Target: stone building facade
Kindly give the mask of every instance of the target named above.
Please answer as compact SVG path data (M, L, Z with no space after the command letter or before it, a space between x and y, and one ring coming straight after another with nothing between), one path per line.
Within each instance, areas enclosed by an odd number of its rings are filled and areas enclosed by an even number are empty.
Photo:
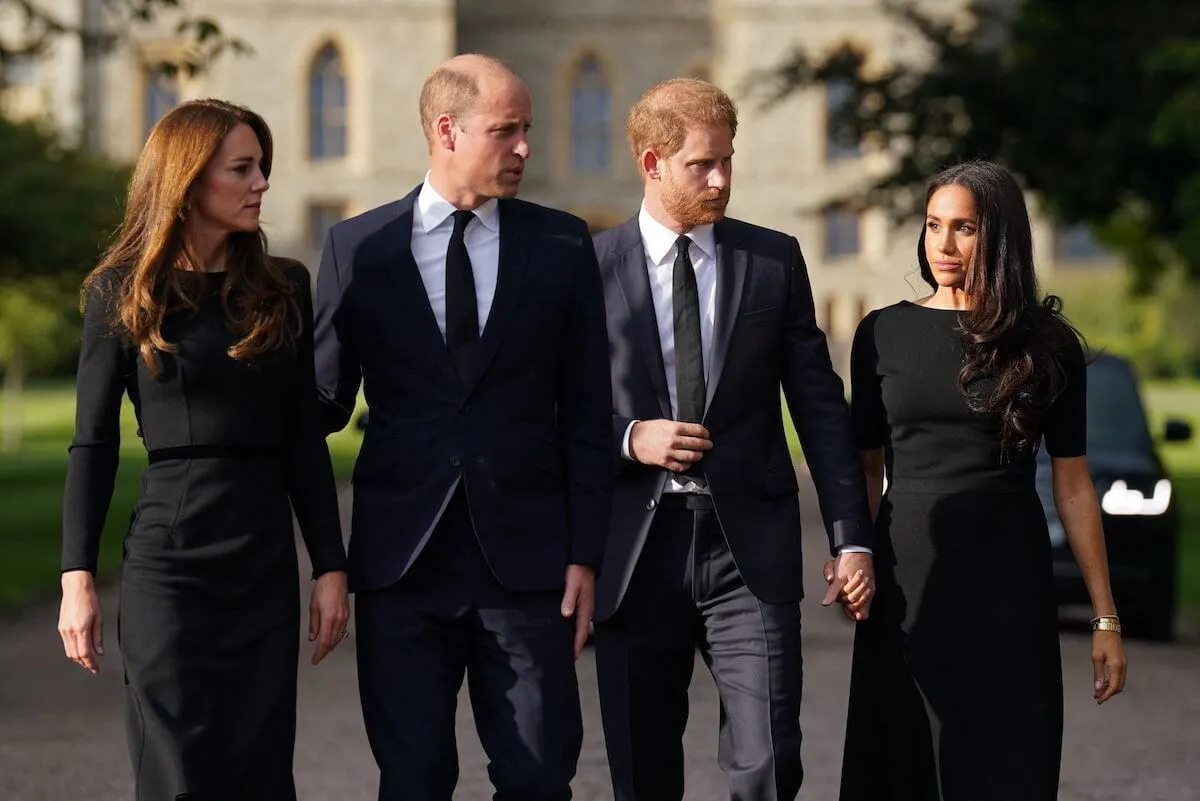
M528 83L534 100L533 152L521 196L578 213L599 230L635 213L641 188L624 137L624 114L641 93L658 80L681 75L709 78L735 95L741 114L730 214L797 235L809 264L819 317L841 366L854 325L871 308L925 293L916 272L916 224L894 226L882 212L855 212L829 204L837 192L864 183L888 166L880 155L833 145L826 135L826 107L837 92L818 86L769 109L751 101L745 91L748 75L779 62L796 45L820 51L851 40L879 63L922 58L920 45L886 18L877 0L353 0L192 0L190 8L218 19L225 31L251 44L253 55L222 57L211 71L194 79L150 75L131 49L88 60L75 42L61 41L45 60L19 69L4 101L8 113L49 115L65 130L119 159L134 160L152 123L177 101L215 95L248 105L266 116L276 136L275 169L263 216L274 251L300 258L316 269L323 235L331 223L401 196L422 179L426 146L416 117L421 81L436 64L457 52L484 51L507 60ZM1076 264L1092 267L1112 264L1080 231L1057 231L1040 219L1035 232L1041 270ZM150 56L177 48L166 19L159 34L141 32L141 49ZM97 14L100 0L43 0L69 15ZM931 8L954 14L960 0L923 0Z

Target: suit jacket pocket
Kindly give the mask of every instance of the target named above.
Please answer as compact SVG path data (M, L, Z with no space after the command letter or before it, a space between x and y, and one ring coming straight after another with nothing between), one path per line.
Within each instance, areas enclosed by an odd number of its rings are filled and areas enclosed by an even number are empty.
M767 471L764 475L764 489L768 497L776 497L791 494L798 492L798 484L794 470L773 469Z
M770 331L780 325L783 317L783 307L777 304L741 311L736 318L735 330L740 329L763 330Z
M741 310L738 315L738 320L748 320L755 319L768 314L775 312L782 307L778 304L770 305L746 310L746 309Z
M523 442L506 460L505 472L512 486L525 489L545 490L563 488L565 473L561 455L555 445L538 440Z

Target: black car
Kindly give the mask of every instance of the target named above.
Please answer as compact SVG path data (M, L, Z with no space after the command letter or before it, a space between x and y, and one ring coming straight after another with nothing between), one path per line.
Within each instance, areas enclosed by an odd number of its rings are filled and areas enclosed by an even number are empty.
M1178 549L1180 518L1169 477L1157 453L1139 391L1137 378L1128 361L1109 355L1102 355L1089 365L1087 375L1087 457L1101 507L1114 597L1127 635L1164 640L1172 638L1176 596ZM1087 592L1054 506L1049 459L1043 448L1038 455L1037 487L1049 522L1056 592L1059 605L1089 603ZM1174 419L1166 423L1162 439L1168 442L1189 440L1192 434L1189 424Z

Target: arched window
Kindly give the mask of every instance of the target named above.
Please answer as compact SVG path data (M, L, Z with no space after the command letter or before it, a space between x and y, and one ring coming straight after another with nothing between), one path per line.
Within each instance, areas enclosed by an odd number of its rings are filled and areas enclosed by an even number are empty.
M312 64L309 76L309 155L312 160L342 158L347 153L347 113L348 107L347 86L342 57L335 45L328 44L318 52Z
M160 119L181 101L177 76L160 68L146 72L144 76L143 119L143 140L147 137Z
M609 171L611 159L611 93L607 79L599 62L593 57L587 57L578 65L571 91L571 161L572 171L577 174L603 174Z

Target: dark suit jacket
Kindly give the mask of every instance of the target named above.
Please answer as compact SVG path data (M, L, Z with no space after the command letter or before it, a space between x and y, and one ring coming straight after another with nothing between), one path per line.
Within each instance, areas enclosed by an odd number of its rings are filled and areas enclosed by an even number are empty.
M714 226L718 252L715 319L704 423L715 445L699 463L709 483L717 515L747 587L766 603L792 603L802 598L802 564L797 483L782 424L781 385L817 489L831 547L873 544L863 476L840 379L832 368L825 337L816 324L812 292L799 246L793 237L728 218ZM630 421L672 417L644 248L636 217L595 237L606 299L614 408L610 445L618 465L611 527L598 589L597 619L606 620L618 607L647 534L668 472L619 458L623 436Z
M593 247L582 219L519 200L499 200L500 246L498 285L477 353L475 375L465 383L459 377L433 313L410 246L417 188L403 199L335 225L328 236L317 281L316 345L317 380L330 432L347 424L361 381L371 413L355 468L350 563L352 587L363 591L388 586L404 574L424 545L457 483L463 480L474 526L486 558L500 583L515 591L562 589L567 564L600 565L606 538L612 491L611 412L602 294Z

